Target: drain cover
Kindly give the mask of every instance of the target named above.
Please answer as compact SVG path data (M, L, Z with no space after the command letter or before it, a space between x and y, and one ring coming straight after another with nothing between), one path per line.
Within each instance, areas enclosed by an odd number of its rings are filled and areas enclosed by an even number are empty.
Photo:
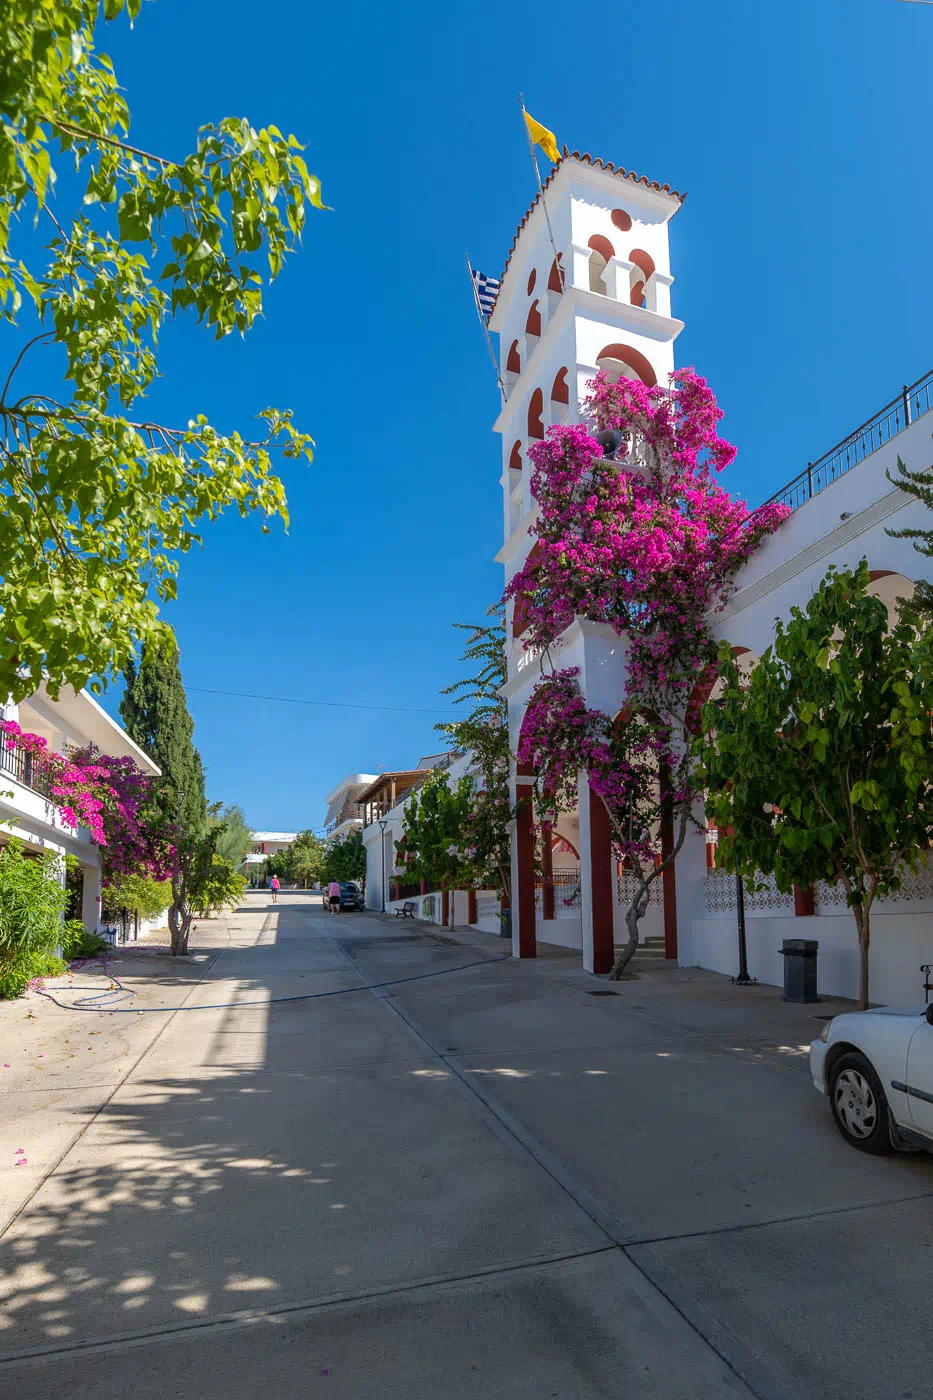
M595 990L587 992L587 994L596 997L616 996L619 994L612 990L604 989L606 990Z

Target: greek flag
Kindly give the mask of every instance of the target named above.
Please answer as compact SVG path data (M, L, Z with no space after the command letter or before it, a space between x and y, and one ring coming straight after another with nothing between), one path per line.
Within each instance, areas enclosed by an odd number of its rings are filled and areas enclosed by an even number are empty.
M488 321L493 309L500 285L500 280L489 276L477 270L473 270L472 274L478 303L484 320Z

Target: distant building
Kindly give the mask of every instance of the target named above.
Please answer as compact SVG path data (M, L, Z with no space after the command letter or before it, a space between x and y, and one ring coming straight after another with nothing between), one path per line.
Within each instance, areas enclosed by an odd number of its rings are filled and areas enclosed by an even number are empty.
M361 830L363 825L362 810L359 801L360 794L377 779L375 774L355 773L346 776L327 796L328 807L325 822L325 834L328 844L343 840L355 832Z
M253 831L252 836L252 843L250 851L245 858L242 869L247 878L257 878L261 873L261 869L268 857L286 848L296 840L297 832Z

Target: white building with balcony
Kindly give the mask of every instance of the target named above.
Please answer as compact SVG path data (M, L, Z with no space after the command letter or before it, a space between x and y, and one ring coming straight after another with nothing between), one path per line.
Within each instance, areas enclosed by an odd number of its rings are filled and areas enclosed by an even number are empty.
M675 191L589 156L565 152L544 186L558 258L554 256L540 193L522 219L508 256L489 327L499 334L505 394L494 428L502 437L503 546L498 555L508 582L522 567L535 544L536 503L531 492L527 449L553 424L579 423L586 386L598 370L662 385L675 364L674 346L684 324L672 315L668 224L683 202ZM876 589L889 603L912 588L911 579L930 576L930 563L886 530L933 525L929 512L887 480L899 454L911 468L929 466L933 376L928 374L800 474L782 494L793 514L744 566L725 611L710 619L710 626L752 664L773 636L773 618L805 604L830 565L850 566L867 556ZM624 873L613 858L607 814L580 772L577 806L540 839L530 807L517 817L512 856L513 954L534 957L538 941L578 948L587 971L608 973L629 900ZM642 932L662 938L667 958L726 972L736 972L736 918L729 891L702 832L689 841L656 889ZM854 997L857 987L857 943L851 911L828 889L805 905L775 895L747 901L751 975L779 983L781 937L816 937L820 943L820 980L825 992ZM922 990L921 964L933 962L933 883L927 876L907 883L901 898L875 906L871 976L874 994L885 1001L916 1001ZM625 643L612 628L577 617L550 651L553 668L575 667L587 704L617 715L625 700ZM522 645L523 619L510 605L507 698L512 752L517 749L528 700L549 663ZM515 771L513 797L529 790L533 774Z
M327 811L325 819L325 834L328 844L341 841L363 828L363 811L359 800L360 796L376 779L377 775L362 773L354 773L346 776L327 796Z
M20 749L10 749L0 739L0 847L17 838L29 850L45 850L76 857L80 871L80 917L89 931L96 931L100 923L101 897L101 870L99 849L85 827L73 828L63 820L59 802L49 794L47 774L41 765ZM160 769L87 692L63 687L55 700L43 685L35 694L17 704L9 701L3 708L3 719L16 721L23 731L40 735L53 751L63 755L90 745L110 757L130 757L145 774L158 777Z

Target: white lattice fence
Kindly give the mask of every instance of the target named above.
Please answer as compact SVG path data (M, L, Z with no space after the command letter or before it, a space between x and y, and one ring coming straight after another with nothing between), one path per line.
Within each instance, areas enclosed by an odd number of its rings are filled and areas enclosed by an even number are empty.
M876 902L881 905L917 900L933 900L933 867L924 864L916 873L908 872L904 877L900 889ZM844 886L840 882L832 886L819 882L815 890L815 901L817 909L824 909L828 912L848 910Z
M476 901L478 921L498 918L500 905L498 894L479 894Z
M616 878L616 901L624 910L629 908L637 892L639 882L630 874L624 874ZM649 896L648 907L657 906L663 906L663 886L661 877L657 877L652 882L649 888Z
M765 888L752 892L746 882L744 903L746 915L777 913L794 909L794 898L792 893L783 893L778 890L773 876L759 877L756 883L763 884ZM736 914L736 886L734 873L714 869L707 872L706 887L706 911L708 915Z

